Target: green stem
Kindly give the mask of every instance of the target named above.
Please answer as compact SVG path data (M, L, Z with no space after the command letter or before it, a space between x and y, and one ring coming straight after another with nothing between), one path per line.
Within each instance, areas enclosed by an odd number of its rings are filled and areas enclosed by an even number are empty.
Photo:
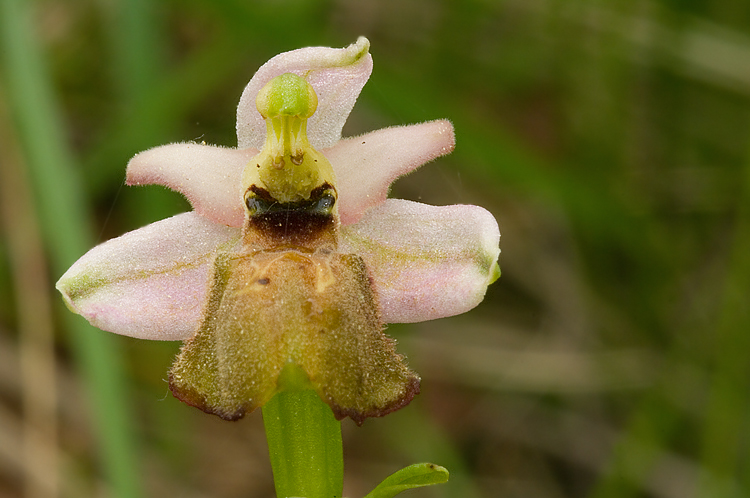
M262 409L277 497L341 498L343 489L343 454L340 422L335 419L329 406L321 400L317 393L309 388L306 376L297 366L290 364L280 375L281 389Z

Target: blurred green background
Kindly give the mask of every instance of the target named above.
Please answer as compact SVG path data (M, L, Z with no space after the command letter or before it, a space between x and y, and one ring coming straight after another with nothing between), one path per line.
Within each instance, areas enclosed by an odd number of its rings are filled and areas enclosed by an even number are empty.
M407 409L357 427L345 420L346 496L361 497L386 475L407 464L430 460L452 470L450 484L410 493L415 497L750 497L750 127L750 3L740 0L612 0L275 1L205 0L0 0L0 497L265 497L274 492L259 412L231 424L178 403L168 392L165 375L180 344L133 340L97 331L66 310L52 285L69 265L96 243L189 208L181 196L158 187L123 188L124 168L132 154L174 140L235 146L235 108L244 85L263 62L280 52L311 45L346 46L362 34L370 39L375 69L344 130L349 136L386 126L449 117L456 127L457 151L396 183L392 195L436 204L467 203L485 205L500 223L503 275L476 310L452 319L388 328L423 379L423 392Z

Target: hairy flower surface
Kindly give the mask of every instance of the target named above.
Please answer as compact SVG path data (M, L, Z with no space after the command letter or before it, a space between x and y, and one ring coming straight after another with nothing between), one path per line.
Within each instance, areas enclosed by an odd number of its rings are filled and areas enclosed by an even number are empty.
M264 403L277 391L279 374L287 364L297 364L339 419L348 416L360 424L366 417L382 415L407 404L419 390L419 379L383 332L383 323L423 321L463 313L480 303L488 285L498 277L499 231L492 214L477 206L458 205L438 207L386 197L390 184L398 177L435 158L453 151L455 134L447 120L385 129L342 140L341 129L373 67L367 39L342 49L310 47L278 55L260 68L243 92L237 111L238 149L186 143L165 145L138 154L128 164L127 181L130 185L161 184L185 194L195 210L151 224L95 247L71 267L57 284L69 307L101 329L138 338L186 341L169 375L172 392L185 402L227 419L236 419Z

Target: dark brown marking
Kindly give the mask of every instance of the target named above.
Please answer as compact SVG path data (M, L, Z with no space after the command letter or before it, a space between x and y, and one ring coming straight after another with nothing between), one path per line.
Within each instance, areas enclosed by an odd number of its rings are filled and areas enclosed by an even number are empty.
M253 184L248 190L253 193L255 197L247 197L248 202L254 202L260 205L256 212L249 217L248 225L266 235L284 242L305 245L304 242L314 239L324 231L332 230L335 226L335 221L332 213L320 211L320 204L326 193L334 188L326 182L311 191L310 199L286 203L277 202L266 189Z

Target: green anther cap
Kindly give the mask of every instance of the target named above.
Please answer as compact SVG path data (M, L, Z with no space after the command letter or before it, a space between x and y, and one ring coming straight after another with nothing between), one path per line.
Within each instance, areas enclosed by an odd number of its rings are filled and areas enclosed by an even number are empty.
M256 98L256 106L261 115L266 119L281 116L308 118L313 115L317 107L318 101L317 96L311 85L304 79L292 73L286 73L274 78L261 89Z

